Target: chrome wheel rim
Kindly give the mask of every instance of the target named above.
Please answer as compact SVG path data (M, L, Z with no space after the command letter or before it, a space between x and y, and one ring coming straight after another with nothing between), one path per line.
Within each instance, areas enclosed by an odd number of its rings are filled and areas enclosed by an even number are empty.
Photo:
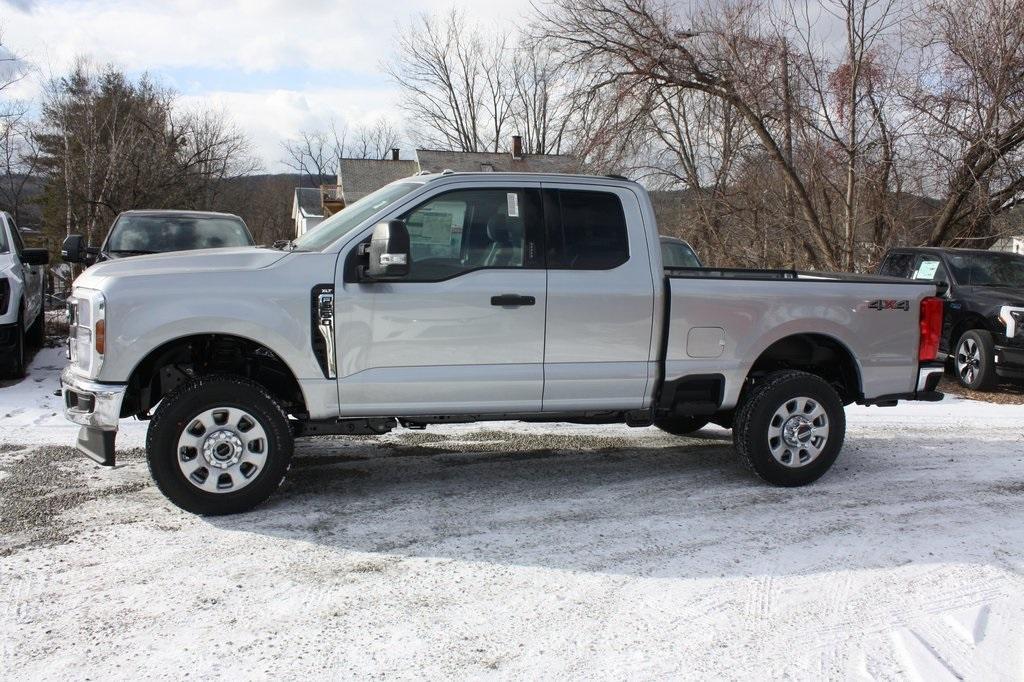
M190 419L179 436L176 454L179 467L186 479L194 486L206 492L220 494L235 492L251 484L263 470L268 454L269 445L266 432L258 420L246 411L232 407L217 407L203 412Z
M975 340L971 338L966 338L961 341L958 348L956 357L957 373L962 382L966 384L970 384L974 383L980 371L981 359L981 351L979 346Z
M775 411L770 421L768 431L768 445L773 458L780 464L789 468L797 468L809 465L819 457L828 442L829 430L829 421L827 413L819 401L808 397L796 397L786 401Z

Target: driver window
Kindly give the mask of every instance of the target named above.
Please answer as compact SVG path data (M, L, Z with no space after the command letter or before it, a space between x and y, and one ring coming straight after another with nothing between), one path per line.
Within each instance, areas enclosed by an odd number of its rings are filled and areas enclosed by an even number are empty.
M469 271L487 268L520 268L539 267L535 237L540 198L538 190L520 189L491 189L457 190L434 197L402 216L410 235L411 262L409 280L420 281L441 281Z

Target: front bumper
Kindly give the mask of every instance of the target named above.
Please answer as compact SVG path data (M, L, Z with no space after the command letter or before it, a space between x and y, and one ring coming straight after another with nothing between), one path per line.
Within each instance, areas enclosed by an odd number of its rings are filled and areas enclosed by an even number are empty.
M126 389L125 384L104 384L85 379L72 372L70 368L66 368L61 375L61 384L65 407L65 418L81 426L77 441L77 447L84 454L105 466L113 466L115 462L114 455L114 442L120 418L121 407Z
M1008 378L1024 378L1024 348L1017 346L996 345L994 348L994 359L996 372L998 376Z

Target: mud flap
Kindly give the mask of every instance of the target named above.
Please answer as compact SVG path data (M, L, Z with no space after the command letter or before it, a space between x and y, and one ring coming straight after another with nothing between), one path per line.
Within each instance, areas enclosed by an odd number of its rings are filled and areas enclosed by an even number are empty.
M101 465L111 467L115 466L115 443L116 431L106 431L91 427L81 426L77 440L77 449L84 454Z

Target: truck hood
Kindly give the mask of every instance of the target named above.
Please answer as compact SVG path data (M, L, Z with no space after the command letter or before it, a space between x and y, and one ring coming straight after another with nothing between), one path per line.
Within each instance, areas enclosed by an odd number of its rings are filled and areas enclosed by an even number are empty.
M138 256L108 261L91 266L75 280L75 285L96 289L105 280L140 276L256 270L268 267L286 256L288 252L265 247L229 247L231 248L208 249Z
M1024 289L1008 287L973 286L969 287L964 287L965 293L969 292L972 297L980 301L984 301L989 302L994 305L1003 305L1020 306L1024 307Z

